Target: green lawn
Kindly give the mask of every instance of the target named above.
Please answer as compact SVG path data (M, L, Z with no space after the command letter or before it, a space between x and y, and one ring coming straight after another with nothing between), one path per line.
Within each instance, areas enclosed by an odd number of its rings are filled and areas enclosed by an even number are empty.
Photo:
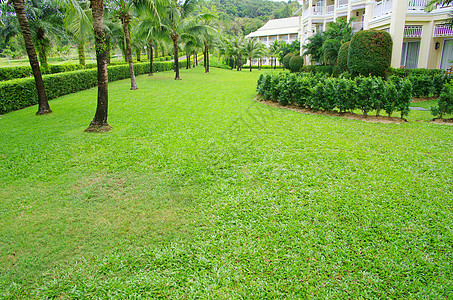
M231 299L240 298L443 298L453 298L453 127L419 122L400 124L377 124L326 116L308 115L264 105L253 100L258 71L233 71L214 69L207 75L199 68L190 71L182 70L182 81L174 81L171 71L137 78L139 90L130 92L128 79L109 84L109 122L114 130L102 134L83 133L95 113L96 88L50 101L53 114L35 117L36 106L3 115L0 120L0 298L135 298L140 297ZM428 112L418 112L408 120L431 118Z

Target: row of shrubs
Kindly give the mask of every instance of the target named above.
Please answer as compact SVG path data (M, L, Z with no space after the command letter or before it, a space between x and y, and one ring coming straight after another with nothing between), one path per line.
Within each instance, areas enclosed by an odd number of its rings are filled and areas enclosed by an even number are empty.
M413 97L435 97L439 96L444 84L448 82L453 78L451 75L447 75L444 70L434 69L436 70L428 69L414 69L410 70L400 69L395 69L391 68L386 76L389 78L394 77L405 78L409 79L412 85L413 93ZM341 73L341 75L337 66L314 65L316 66L303 66L301 70L304 72L315 74L321 74L336 77L352 78L352 76L349 72Z
M24 78L32 76L32 71L30 66L19 66L15 67L4 67L0 68L0 81L6 81L20 78ZM43 75L74 71L79 70L96 68L96 63L89 63L84 66L79 64L68 64L50 65L47 67L40 67L41 71Z
M402 118L408 115L409 111L409 107L412 97L412 83L407 79L403 79L395 76L391 77L389 81L385 81L379 77L364 77L360 76L353 79L328 77L322 74L315 75L308 73L284 73L274 74L271 73L267 74L261 74L258 80L257 89L258 93L268 100L278 101L281 105L296 104L299 106L317 111L317 110L332 111L336 108L340 112L345 112L357 110L361 110L365 116L371 111L376 111L377 116L383 111L389 115L399 110Z
M15 67L4 67L0 68L0 81L6 81L20 78L24 78L33 76L32 71L30 66L19 66ZM47 67L40 67L42 75L54 74L73 71L87 69L91 69L96 68L96 63L89 63L84 66L80 64L71 64L67 63L69 64L50 65ZM154 58L154 61L158 62L161 61L169 61L173 60L173 56L163 56L165 57ZM111 66L118 65L123 65L127 62L122 61L120 62L111 62L110 64ZM150 61L146 59L141 61L143 62ZM134 62L135 64L140 62Z
M97 69L88 69L43 76L47 97L50 100L68 94L91 88L97 85ZM37 92L34 77L9 80L11 81L0 82L0 114L2 114L37 104L38 102ZM129 66L124 64L116 66L108 66L108 72L109 82L124 79L130 77ZM173 70L175 64L171 61L167 62L157 62L153 64L153 72ZM139 75L149 73L150 67L150 63L134 63L134 74ZM185 61L179 61L180 67L185 66Z

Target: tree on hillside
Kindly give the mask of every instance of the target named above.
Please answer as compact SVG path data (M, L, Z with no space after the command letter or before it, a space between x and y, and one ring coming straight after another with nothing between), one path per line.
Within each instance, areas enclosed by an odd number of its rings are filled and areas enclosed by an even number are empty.
M97 67L98 90L97 103L97 107L94 119L91 122L89 127L84 131L107 131L111 129L110 125L107 123L108 109L108 77L107 68L108 46L106 35L104 31L104 5L103 0L91 0L91 4L95 42L96 49Z
M38 110L37 114L44 114L52 112L49 106L40 69L38 60L32 39L28 22L27 16L25 10L24 0L12 0L16 14L24 40L27 53L34 77L38 94Z

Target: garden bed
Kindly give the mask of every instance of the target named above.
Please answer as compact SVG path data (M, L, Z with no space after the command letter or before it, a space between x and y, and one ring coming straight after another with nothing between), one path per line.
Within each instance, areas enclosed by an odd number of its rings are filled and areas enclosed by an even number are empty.
M268 100L263 99L261 96L257 95L255 99L267 105L275 107L283 108L307 114L340 117L348 119L358 120L366 122L375 123L381 123L385 124L396 123L403 123L407 122L407 120L396 117L381 116L371 115L367 115L357 114L349 112L343 112L341 113L337 111L326 111L320 110L316 111L298 106L296 104L292 104L284 106L276 102Z

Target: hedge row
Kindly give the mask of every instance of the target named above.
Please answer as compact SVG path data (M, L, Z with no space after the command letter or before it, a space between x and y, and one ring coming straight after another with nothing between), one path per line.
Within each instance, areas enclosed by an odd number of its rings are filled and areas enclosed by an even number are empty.
M32 71L30 66L19 66L15 67L4 67L0 68L0 81L6 81L20 78L24 78L33 76ZM96 68L96 63L89 63L84 66L79 64L70 64L50 65L47 67L40 67L43 75L74 71L79 70Z
M412 97L412 93L411 82L407 79L403 79L396 77L392 77L392 80L385 81L378 77L356 77L355 79L341 78L334 78L321 75L313 75L308 73L292 74L284 73L274 74L261 74L258 80L257 87L257 92L266 99L276 101L283 105L292 104L296 104L307 109L331 111L337 109L341 112L353 111L359 109L366 115L371 111L375 110L378 116L382 110L390 116L394 111L399 111L402 118L409 113L409 107Z
M42 76L44 83L48 100L50 100L68 94L91 88L97 85L97 69L90 69ZM4 82L0 82L0 114L16 110L33 105L37 104L38 100L35 82L34 78L23 78L21 79L16 79ZM127 64L115 66L108 66L108 72L109 82L124 79L130 77L129 68ZM153 64L153 72L160 71L165 71L172 70L174 66L174 62L157 62ZM149 73L150 67L150 63L136 63L134 66L135 75L139 75ZM185 60L179 62L181 67L185 65Z

